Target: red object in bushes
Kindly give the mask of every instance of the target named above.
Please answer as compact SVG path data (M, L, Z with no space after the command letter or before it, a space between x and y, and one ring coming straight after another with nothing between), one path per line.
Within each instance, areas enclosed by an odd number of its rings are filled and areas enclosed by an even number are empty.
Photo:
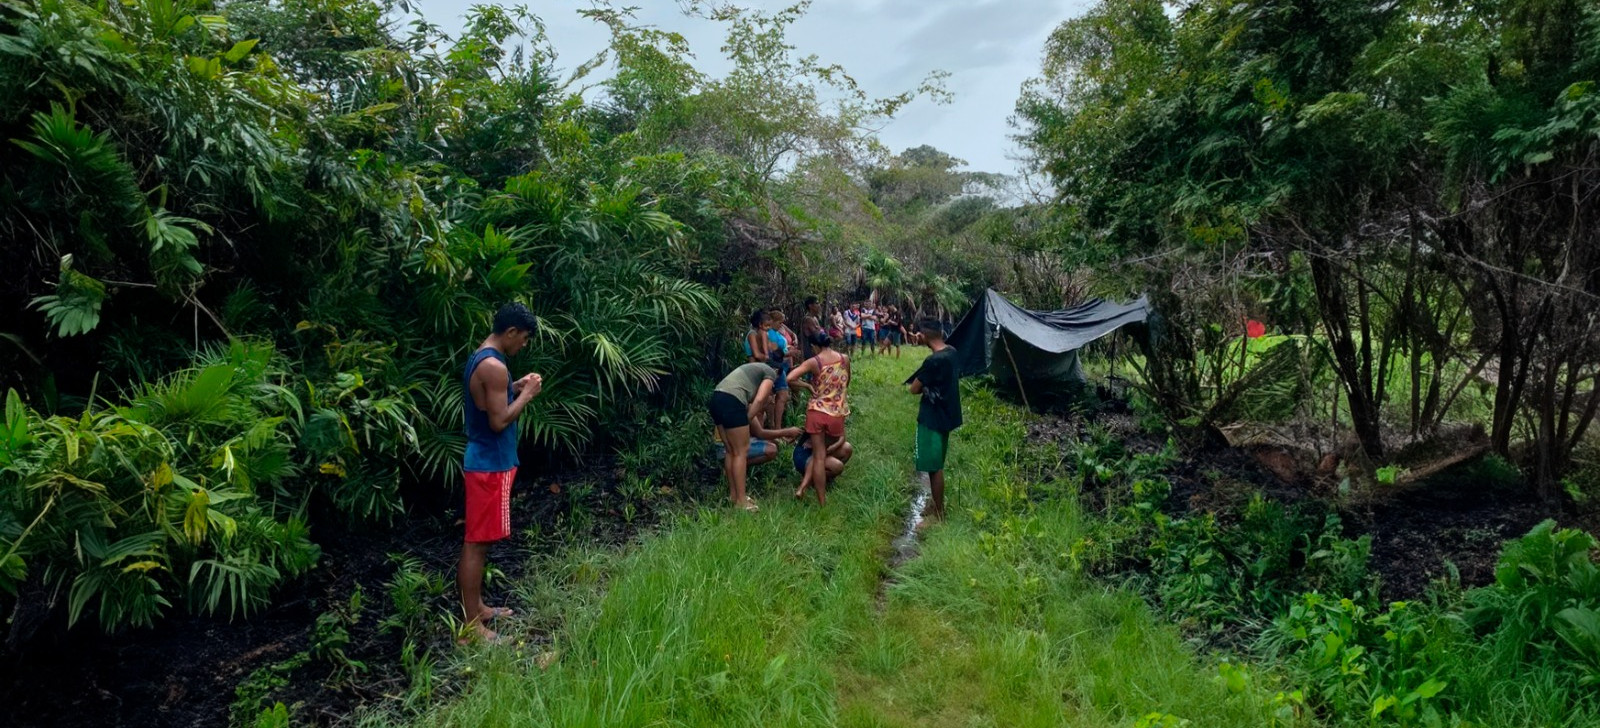
M1259 321L1247 319L1246 324L1246 334L1248 338L1259 338L1265 335L1266 329L1265 325Z

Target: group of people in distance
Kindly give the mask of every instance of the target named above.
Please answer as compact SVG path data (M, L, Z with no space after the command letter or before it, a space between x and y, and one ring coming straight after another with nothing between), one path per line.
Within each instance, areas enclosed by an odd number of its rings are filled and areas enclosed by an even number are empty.
M845 435L851 367L849 355L834 348L849 321L863 327L845 347L852 352L857 341L869 351L880 342L877 332L892 335L896 352L904 333L897 310L852 303L849 319L836 307L830 327L824 326L820 304L815 297L806 299L801 335L788 328L781 308L754 312L743 344L748 360L721 379L710 396L707 405L724 449L723 467L732 503L751 512L759 509L746 492L747 467L777 458L780 442L795 442L794 466L802 476L796 498L815 488L819 504L825 504L828 483L839 477L854 452ZM538 331L538 318L522 304L508 304L495 313L492 332L467 359L463 374L466 445L463 463L465 498L465 535L457 573L466 636L497 640L488 623L513 614L509 608L487 606L481 593L488 546L510 535L510 495L518 464L516 420L542 389L542 377L534 372L513 380L508 363ZM924 321L915 337L933 351L907 383L910 392L921 396L914 453L915 469L929 474L932 499L924 516L937 520L944 516L944 461L950 432L961 425L957 362L938 321ZM791 387L809 393L803 427L783 427Z
M732 504L752 512L760 509L747 492L748 467L776 459L781 442L796 442L794 465L803 478L794 494L798 500L814 488L819 505L825 505L828 485L840 475L855 452L845 435L845 421L850 413L847 393L851 376L851 354L858 345L866 351L893 346L897 356L906 333L898 311L891 306L879 310L869 302L852 304L847 311L835 308L830 327L823 327L818 299L809 297L802 323L803 338L787 326L781 308L753 311L743 343L747 361L726 375L716 386L707 403L722 449L723 468ZM945 344L943 328L937 321L926 321L915 334L915 340L926 343L933 352L907 383L911 393L921 395L915 455L916 469L929 474L932 496L928 516L943 517L943 465L949 433L961 425L958 376L953 349ZM784 427L785 410L793 390L809 392L803 427ZM844 352L835 348L842 340L835 332L843 334Z
M907 331L900 310L894 305L879 306L871 300L855 302L844 308L835 307L829 317L826 330L836 342L842 342L842 350L852 355L858 351L869 354L887 354L892 351L898 359L903 343L917 343L917 333Z

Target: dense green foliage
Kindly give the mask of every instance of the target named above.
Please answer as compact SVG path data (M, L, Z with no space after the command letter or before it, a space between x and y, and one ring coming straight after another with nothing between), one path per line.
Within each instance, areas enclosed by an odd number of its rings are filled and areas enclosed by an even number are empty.
M942 96L939 73L914 90L884 99L867 96L841 68L795 54L784 35L807 4L773 14L709 5L688 10L726 28L731 73L717 79L696 71L682 36L634 26L629 12L601 6L583 13L612 31L611 49L562 78L538 18L518 8L473 7L456 38L405 14L405 4L375 0L286 0L270 3L155 0L121 3L0 3L0 138L0 253L9 263L0 304L19 314L0 326L0 386L11 392L0 477L0 606L53 604L52 593L70 592L70 617L95 611L105 628L148 623L171 604L243 614L265 603L272 586L315 562L307 523L388 524L403 515L406 491L433 492L456 480L462 446L458 367L502 302L523 301L541 320L540 336L514 366L544 374L545 392L523 415L520 432L527 455L545 459L624 449L666 421L694 428L700 420L670 416L723 360L719 342L743 309L851 288L867 255L858 236L815 233L843 215L816 200L862 202L883 150L859 130L922 95ZM602 65L610 71L590 101L581 92ZM961 304L942 278L942 308Z
M0 465L14 480L5 504L9 513L29 515L31 522L7 522L7 548L0 571L0 587L13 594L34 568L42 580L69 584L68 618L75 622L88 608L108 630L122 624L148 625L176 600L197 611L245 614L264 606L271 586L314 565L319 552L293 505L305 499L289 483L298 468L291 455L291 432L305 423L296 396L274 381L270 349L238 346L209 356L202 366L144 385L125 407L86 410L80 417L36 417L12 391L6 404L6 440L0 443Z
M1600 717L1593 689L1600 634L1600 569L1594 562L1595 539L1580 531L1558 529L1549 520L1505 547L1493 584L1465 591L1452 579L1438 582L1423 600L1384 602L1380 580L1367 568L1371 537L1346 538L1338 516L1312 501L1285 506L1254 492L1238 504L1173 514L1169 500L1172 453L1130 454L1119 440L1096 431L1065 458L1071 474L1040 484L1044 497L1099 504L1099 519L1070 547L1070 557L1087 572L1126 579L1170 617L1207 641L1279 667L1300 690L1304 707L1331 725L1587 726ZM1036 466L1057 462L1056 453L1032 452Z
M1027 85L1018 106L1019 138L1056 196L1029 213L1043 225L1046 248L1103 277L1094 288L1104 292L1149 291L1158 308L1153 348L1140 364L1142 396L1185 432L1243 423L1293 422L1295 434L1274 441L1330 457L1298 474L1342 496L1284 506L1219 474L1210 491L1236 494L1233 502L1205 507L1168 503L1170 457L1126 453L1116 438L1095 435L1064 460L1076 466L1070 496L1103 506L1103 521L1072 553L1091 572L1126 575L1166 612L1209 638L1283 666L1318 719L1337 725L1588 725L1597 719L1593 698L1594 544L1588 536L1547 523L1505 549L1495 584L1468 591L1444 582L1423 601L1386 603L1367 565L1370 541L1349 536L1331 507L1356 496L1385 509L1399 470L1392 459L1453 423L1482 424L1494 452L1521 465L1546 501L1561 499L1560 480L1592 437L1600 372L1600 332L1591 313L1600 296L1600 174L1600 8L1578 0L1512 0L1478 3L1276 0L1216 1L1106 0L1056 29L1047 45L1042 75ZM1248 319L1263 320L1280 335L1244 342Z
M1159 309L1133 402L1149 429L1176 434L1165 450L1141 453L1107 429L1048 453L1026 443L1023 413L974 385L952 460L954 514L914 561L883 570L883 545L906 503L904 443L915 402L896 388L916 359L861 363L855 461L828 510L771 501L759 516L693 510L623 551L571 544L512 587L532 609L504 631L556 639L549 649L437 656L449 583L416 559L401 559L387 585L323 606L300 654L262 667L237 687L234 722L288 726L291 709L267 703L301 664L331 666L330 683L352 683L367 670L350 645L365 612L402 643L406 720L493 724L509 702L518 720L541 724L828 724L1581 726L1600 720L1600 580L1593 537L1548 522L1505 547L1494 583L1471 589L1444 579L1422 600L1389 603L1342 506L1374 507L1399 477L1395 455L1458 422L1483 423L1497 463L1516 462L1548 502L1593 440L1600 394L1600 8L1586 1L1106 0L1056 30L1018 106L1019 137L1054 196L1019 205L1020 186L925 145L890 154L866 131L918 98L945 99L939 71L906 92L875 99L842 68L796 52L786 36L809 2L771 13L689 0L684 12L725 29L726 75L703 74L682 35L636 25L631 11L602 3L580 12L611 33L602 55L563 71L537 17L520 8L475 6L454 38L411 14L405 0L0 0L0 259L6 260L0 329L0 611L15 646L53 614L109 630L147 626L175 611L248 618L320 559L319 529L391 527L457 483L463 446L459 367L504 301L528 304L542 328L514 369L543 373L545 388L519 422L525 459L545 463L614 455L609 511L623 522L706 483L704 394L751 307L873 298L948 319L989 285L1037 309L1148 291ZM1330 422L1329 499L1282 504L1241 483L1234 503L1190 510L1168 501L1184 438L1238 423L1303 425ZM598 517L592 482L571 482L561 517L574 535ZM435 701L440 660L487 673L454 701ZM1181 637L1232 654L1214 671L1195 662ZM1278 331L1246 342L1245 319Z
M1168 4L1155 0L1109 0L1057 29L1047 47L1043 75L1027 87L1018 107L1022 141L1060 195L1049 215L1068 252L1103 269L1131 259L1127 285L1151 290L1170 325L1148 378L1161 403L1178 419L1199 415L1218 394L1194 369L1228 337L1206 337L1209 326L1237 337L1245 317L1260 317L1290 333L1317 337L1338 379L1346 420L1371 460L1382 462L1393 432L1426 433L1443 422L1473 380L1489 383L1489 435L1497 452L1524 462L1547 497L1597 413L1592 390L1600 355L1592 308L1600 292L1600 223L1594 162L1600 145L1600 13L1583 0L1518 0L1464 4L1420 0L1377 5L1359 0L1262 0Z

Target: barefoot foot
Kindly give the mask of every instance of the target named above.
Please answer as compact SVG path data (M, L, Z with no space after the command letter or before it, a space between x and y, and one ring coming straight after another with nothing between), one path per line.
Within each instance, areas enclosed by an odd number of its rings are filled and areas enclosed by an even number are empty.
M503 618L514 616L514 610L504 607L485 607L484 611L480 613L478 621L481 623Z
M487 627L480 621L474 621L463 630L464 634L458 637L456 641L458 645L465 645L475 642L481 642L493 645L501 643L501 636Z

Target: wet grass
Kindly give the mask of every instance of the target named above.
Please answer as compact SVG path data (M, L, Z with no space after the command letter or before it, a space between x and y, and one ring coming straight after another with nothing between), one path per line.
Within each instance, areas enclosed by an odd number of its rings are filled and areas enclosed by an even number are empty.
M822 509L786 497L794 482L784 459L763 467L784 469L754 515L719 507L690 513L624 550L580 549L539 562L516 591L534 614L520 624L525 633L551 630L553 642L476 648L467 658L475 678L465 692L413 720L423 726L1132 726L1150 714L1169 714L1208 727L1272 725L1267 696L1255 685L1229 691L1136 596L1084 581L1069 568L1065 551L1082 529L1071 499L1030 499L1014 468L1022 437L1022 413L979 390L967 391L967 425L954 436L949 467L951 520L929 528L919 557L900 565L880 604L890 541L901 526L912 489L910 460L916 401L899 386L921 356L908 352L906 359L868 361L857 366L850 434L858 454ZM382 715L362 722L388 723Z

